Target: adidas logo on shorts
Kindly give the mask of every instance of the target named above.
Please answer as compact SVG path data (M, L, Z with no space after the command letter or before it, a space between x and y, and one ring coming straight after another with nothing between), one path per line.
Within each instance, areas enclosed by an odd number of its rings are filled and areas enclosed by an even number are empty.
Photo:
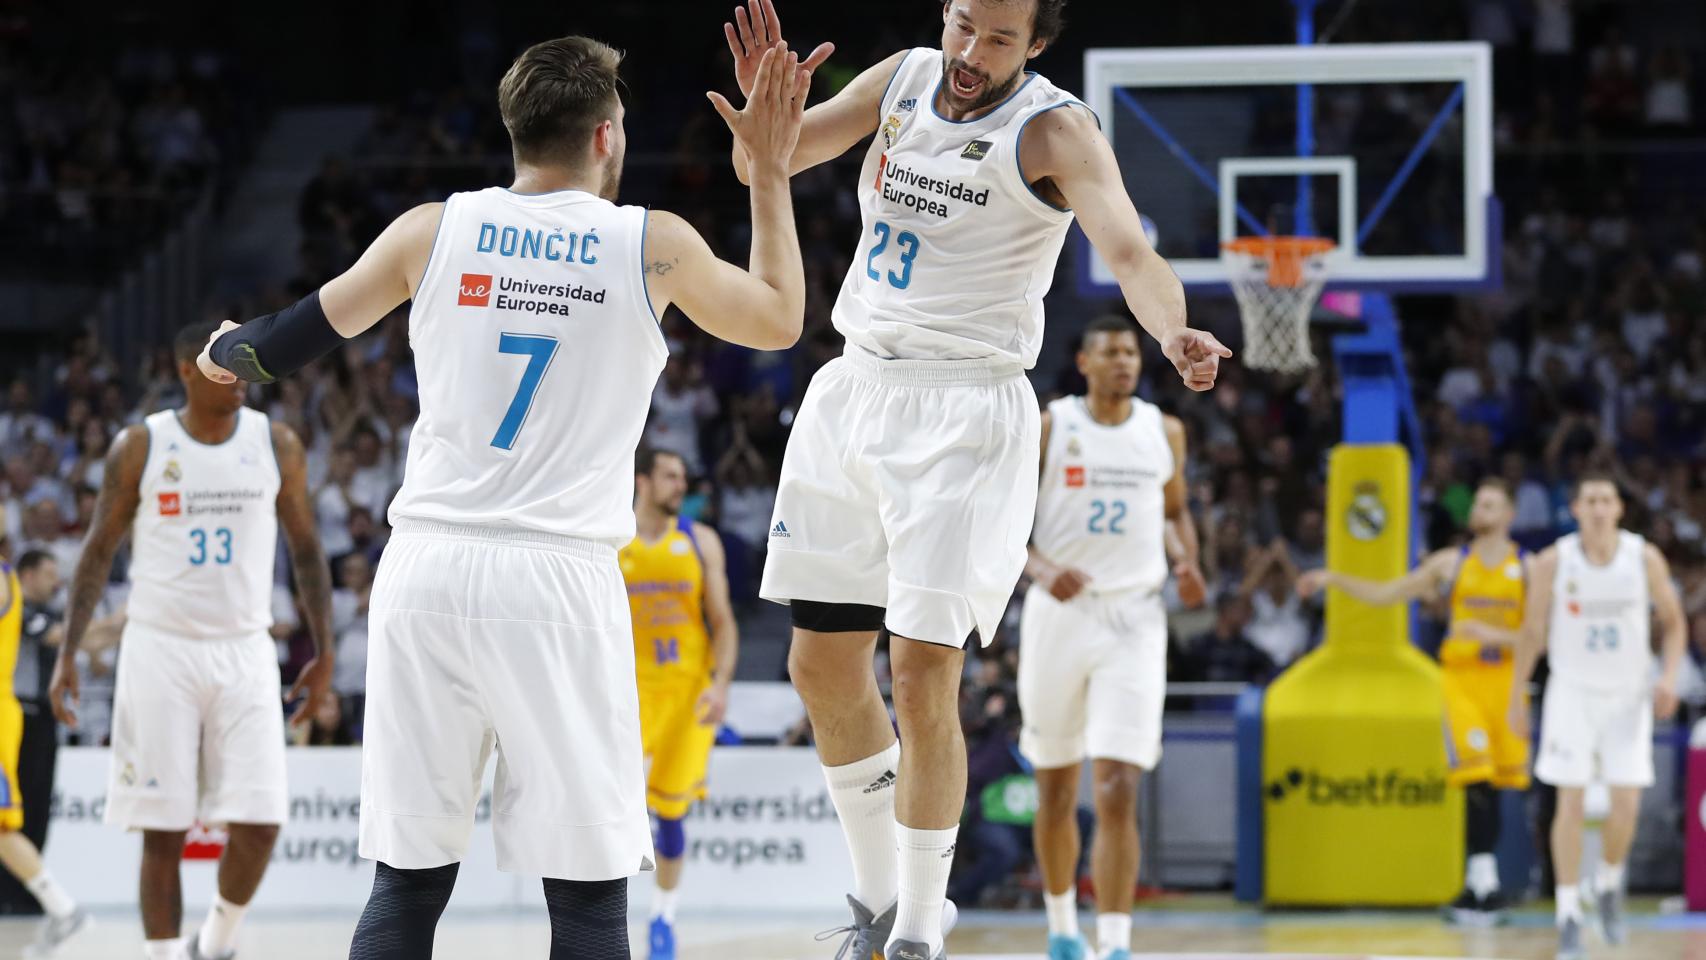
M786 527L784 522L778 521L771 530L770 536L773 538L789 538L791 535Z

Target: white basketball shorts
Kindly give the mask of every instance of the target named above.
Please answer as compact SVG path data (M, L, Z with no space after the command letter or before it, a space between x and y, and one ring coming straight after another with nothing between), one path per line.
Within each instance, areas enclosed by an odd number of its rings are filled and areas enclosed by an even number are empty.
M884 361L851 346L814 375L792 430L781 472L761 589L765 599L864 604L887 608L886 626L895 635L956 647L963 646L974 629L989 643L1024 566L1038 486L1040 417L1036 395L1019 365L996 361Z
M276 647L265 630L225 641L176 637L132 620L123 629L116 672L106 824L137 830L185 831L199 821L205 825L285 823L288 815L283 705Z
M1151 770L1159 760L1166 677L1167 622L1164 604L1157 592L1129 591L1106 595L1084 593L1063 604L1042 587L1034 584L1027 592L1021 618L1018 693L1022 717L1020 751L1036 768L1049 769L1073 765L1086 758L1115 760Z
M1547 686L1542 709L1541 741L1534 773L1539 780L1557 787L1585 787L1597 781L1613 787L1648 787L1654 782L1653 735L1653 708L1650 690L1633 692L1606 692L1586 687L1555 676Z
M582 882L625 878L651 866L633 645L627 597L614 547L543 533L401 519L379 565L370 607L359 853L399 869L431 868L464 858L489 755L498 753L491 812L498 868L507 871Z

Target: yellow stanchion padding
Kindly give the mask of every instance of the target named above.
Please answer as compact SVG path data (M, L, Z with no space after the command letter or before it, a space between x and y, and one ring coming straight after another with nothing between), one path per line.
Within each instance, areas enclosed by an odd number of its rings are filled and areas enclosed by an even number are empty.
M1264 725L1265 896L1277 905L1433 905L1448 902L1461 884L1464 850L1462 793L1448 786L1441 683L1438 666L1411 645L1406 606L1370 607L1334 590L1328 593L1325 642L1282 674L1267 691ZM1409 569L1410 467L1406 449L1397 445L1339 445L1330 453L1327 550L1329 568L1369 579L1394 579Z

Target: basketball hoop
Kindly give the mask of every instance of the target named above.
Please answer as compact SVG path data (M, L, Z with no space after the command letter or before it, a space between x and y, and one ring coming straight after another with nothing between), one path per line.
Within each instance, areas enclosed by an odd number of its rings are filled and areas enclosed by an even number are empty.
M1309 317L1328 277L1328 256L1337 246L1331 241L1319 237L1255 236L1236 239L1223 244L1222 261L1242 314L1245 340L1241 360L1248 368L1295 374L1315 367L1316 362L1309 341Z

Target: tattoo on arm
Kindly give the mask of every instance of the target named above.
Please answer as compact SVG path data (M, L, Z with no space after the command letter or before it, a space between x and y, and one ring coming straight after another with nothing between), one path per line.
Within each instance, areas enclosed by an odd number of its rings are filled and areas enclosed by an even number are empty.
M332 587L329 566L319 538L314 510L306 489L306 458L301 442L294 432L280 423L273 426L274 447L281 477L281 486L277 501L278 518L290 553L293 574L317 656L330 650L333 642L330 605Z
M650 274L665 275L679 266L679 257L668 260L648 261L643 267L643 273Z
M101 488L98 492L93 518L72 580L62 656L70 656L76 652L102 598L117 550L129 532L139 504L141 472L146 462L149 440L146 427L132 426L116 438L106 458Z

